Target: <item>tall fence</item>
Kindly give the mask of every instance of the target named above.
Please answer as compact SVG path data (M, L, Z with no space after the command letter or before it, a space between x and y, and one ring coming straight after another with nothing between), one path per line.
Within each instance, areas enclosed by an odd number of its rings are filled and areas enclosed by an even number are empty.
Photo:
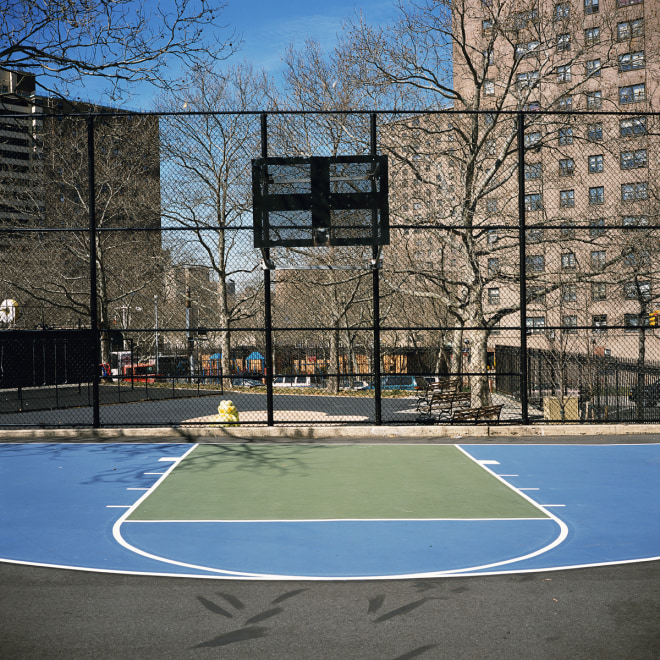
M498 405L499 423L657 421L660 398L660 338L655 324L660 303L658 210L659 116L647 113L469 113L443 112L386 112L31 115L0 116L0 427L63 426L198 425L221 422L214 416L222 398L236 403L242 424L388 424L451 423L458 405L475 409ZM388 157L390 242L381 248L327 244L321 247L255 248L252 227L252 161L262 156L331 156L375 153ZM449 379L461 397L430 397ZM280 231L306 232L308 220L301 215Z

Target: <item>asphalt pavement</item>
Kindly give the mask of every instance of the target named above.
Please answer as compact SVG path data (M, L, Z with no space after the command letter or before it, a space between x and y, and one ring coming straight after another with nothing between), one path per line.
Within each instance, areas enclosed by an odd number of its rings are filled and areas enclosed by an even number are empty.
M327 659L402 660L416 658L443 659L612 659L657 660L660 656L660 560L590 568L493 576L357 582L265 581L232 581L108 574L0 563L0 657L15 659L49 658L84 659L128 658ZM456 442L455 437L441 433L442 427L418 427L416 435L400 427L353 427L350 439L345 426L319 429L253 429L232 439L238 442L260 439L280 441L393 442ZM496 438L475 428L473 442L524 443L623 443L658 442L657 427L558 427L554 436L551 427L500 428ZM236 429L189 429L143 429L2 431L1 441L64 441L97 441L112 432L111 441L231 441ZM461 441L470 438L468 428Z
M192 658L318 660L470 659L579 660L652 660L660 657L660 561L616 566L519 575L368 582L296 582L230 581L114 575L0 564L0 656L13 660L39 658L67 659Z

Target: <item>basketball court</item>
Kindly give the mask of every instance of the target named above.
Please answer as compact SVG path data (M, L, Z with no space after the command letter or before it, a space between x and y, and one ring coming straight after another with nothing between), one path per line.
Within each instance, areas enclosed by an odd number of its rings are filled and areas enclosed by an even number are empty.
M122 444L0 444L1 561L109 572L233 579L277 579L346 580L475 575L553 570L660 559L660 445L584 445L282 444Z

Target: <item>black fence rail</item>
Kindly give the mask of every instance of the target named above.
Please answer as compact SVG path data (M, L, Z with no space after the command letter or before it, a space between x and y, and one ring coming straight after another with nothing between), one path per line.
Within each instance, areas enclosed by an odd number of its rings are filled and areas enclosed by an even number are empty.
M224 398L236 403L242 424L389 424L452 423L454 407L499 408L496 423L654 422L660 398L660 239L659 117L655 112L410 112L117 114L4 116L0 177L0 427L43 426L201 425L219 423L217 407ZM373 219L350 208L328 216L322 242L308 215L287 212L270 223L275 248L255 248L251 176L254 163L269 157L331 157L334 189L368 196L369 185L340 169L346 155L363 157L386 156L388 180L379 184L388 194L389 245L350 244L345 228L362 235ZM291 199L310 186L300 165L301 180L279 177L274 189ZM437 409L429 401L451 381L453 390ZM305 232L314 238L296 247L290 242Z

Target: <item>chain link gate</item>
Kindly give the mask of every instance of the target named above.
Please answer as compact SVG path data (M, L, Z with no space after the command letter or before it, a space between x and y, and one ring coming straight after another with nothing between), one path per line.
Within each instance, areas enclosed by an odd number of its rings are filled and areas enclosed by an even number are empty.
M446 112L267 113L267 149L264 153L264 113L130 114L75 116L2 116L0 259L0 425L7 427L198 425L212 423L220 399L233 399L243 424L410 424L452 421L452 404L473 408L500 406L500 423L607 421L656 422L660 390L660 339L655 328L658 307L658 114L637 113L466 113ZM291 158L372 154L374 146L389 162L390 245L379 254L370 246L276 247L267 256L276 269L262 268L263 255L253 245L251 163L265 154ZM425 412L434 388L451 381L458 395Z

